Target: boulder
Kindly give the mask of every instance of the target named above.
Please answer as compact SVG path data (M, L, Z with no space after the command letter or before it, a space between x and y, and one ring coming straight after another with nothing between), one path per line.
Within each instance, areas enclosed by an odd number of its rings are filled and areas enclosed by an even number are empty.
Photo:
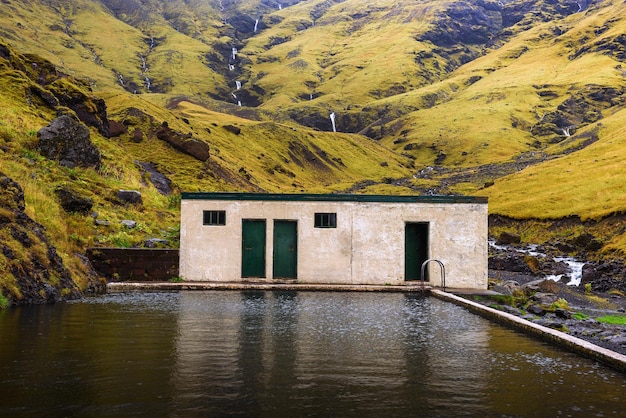
M239 135L241 132L241 128L238 127L233 125L224 125L224 129L228 131L229 132L236 134L234 135Z
M548 279L539 282L537 286L537 287L541 292L548 293L558 293L561 289L561 285L559 285L556 281Z
M203 142L192 138L192 134L183 134L170 129L167 123L163 123L156 132L156 137L170 144L174 148L195 158L203 162L209 159L209 146Z
M511 232L503 231L499 236L496 241L496 244L501 245L517 244L521 243L521 236L517 234Z
M488 269L497 270L529 274L533 274L533 272L525 261L523 254L512 251L508 251L503 253L490 256L488 260Z
M80 196L77 192L69 188L65 187L60 187L55 190L55 193L57 196L63 209L69 213L77 213L86 214L90 212L93 206L93 201L92 199Z
M171 180L164 175L158 171L156 164L149 162L145 162L135 161L136 164L145 172L149 174L149 180L159 192L163 195L170 195L172 192L172 184Z
M134 204L141 204L143 203L141 194L139 191L131 190L118 190L117 194L118 200L119 198L122 202Z
M527 311L528 312L534 315L540 316L544 316L546 313L544 309L541 306L532 304L534 305L532 305L528 306Z
M77 166L82 167L90 167L99 168L101 161L101 154L97 147L91 142L89 129L82 123L68 115L64 115L55 119L47 126L39 130L38 135L39 140L38 147L39 151L48 159L58 160L61 165L72 168Z
M558 298L555 294L549 293L538 292L531 296L532 300L543 306L548 306L555 302Z
M136 143L139 143L143 141L143 133L140 128L136 128L133 133L131 140Z
M130 220L122 220L120 223L125 227L129 229L132 229L136 227L137 225L136 221Z
M568 242L570 244L577 248L590 251L596 251L602 247L602 243L593 235L589 233L582 233Z
M165 239L157 238L151 238L144 241L144 245L142 245L146 248L161 248L166 247L169 245L169 241Z
M120 136L127 133L128 131L128 127L123 124L118 122L114 120L110 120L108 121L109 125L109 137L113 138L114 137Z
M572 315L568 310L558 308L558 309L555 310L555 316L560 319L571 319Z

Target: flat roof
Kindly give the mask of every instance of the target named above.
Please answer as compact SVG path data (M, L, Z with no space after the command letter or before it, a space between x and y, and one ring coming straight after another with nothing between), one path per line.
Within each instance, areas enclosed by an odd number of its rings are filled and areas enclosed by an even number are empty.
M452 195L437 195L433 196L423 195L379 195L357 194L290 194L256 193L216 192L183 192L180 197L185 200L207 200L278 201L351 202L370 202L393 203L472 203L487 204L488 200L487 197Z

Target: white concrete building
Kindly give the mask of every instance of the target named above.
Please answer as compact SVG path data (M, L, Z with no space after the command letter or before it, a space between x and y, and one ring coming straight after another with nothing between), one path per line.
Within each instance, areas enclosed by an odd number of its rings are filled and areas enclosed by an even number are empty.
M439 262L445 267L445 286L456 288L487 288L488 256L487 199L480 197L452 196L399 196L225 193L183 193L181 207L180 276L189 281L244 282L249 281L291 282L317 284L363 284L400 285L422 280L422 263L431 259L439 261L426 263L424 278L428 285L442 286L442 269Z

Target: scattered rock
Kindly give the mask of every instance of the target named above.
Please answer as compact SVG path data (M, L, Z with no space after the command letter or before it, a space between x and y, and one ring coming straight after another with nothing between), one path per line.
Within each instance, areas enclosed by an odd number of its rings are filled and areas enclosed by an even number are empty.
M136 221L128 220L122 220L120 223L125 227L131 229L136 227L137 225Z
M540 306L539 305L531 304L533 305L528 306L527 311L528 312L534 315L541 316L542 316L546 314L545 310Z
M492 289L494 291L499 293L503 295L512 295L513 293L511 288L506 286L499 285L495 285Z
M149 174L149 180L159 192L163 195L170 195L172 192L172 184L171 180L157 170L156 164L150 162L146 162L134 161L141 169Z
M98 168L100 166L101 156L97 147L91 142L89 129L82 123L67 115L63 115L55 119L47 126L39 130L38 135L39 141L38 148L43 155L49 159L58 160L61 165L72 168L77 166Z
M589 251L596 251L602 248L602 242L598 240L595 236L589 233L583 233L568 242L568 243L572 245L576 248L578 248Z
M109 125L109 137L114 138L112 137L117 137L127 133L128 131L128 127L123 124L118 122L114 120L110 120L108 121Z
M557 296L551 293L536 292L536 293L531 296L531 300L532 300L543 306L548 306L555 302L558 298Z
M517 244L521 243L521 236L517 234L510 232L503 231L499 236L496 241L496 244L500 245L504 245Z
M155 238L151 238L144 241L144 245L142 245L146 248L161 248L166 247L169 245L169 241L165 239Z
M136 143L139 143L143 141L143 133L140 128L135 128L131 140Z
M126 203L137 204L141 204L143 203L141 194L139 191L131 190L119 190L117 193L117 198Z
M555 312L556 317L562 319L569 319L572 317L571 312L567 311L569 310L561 309L556 309Z
M241 132L241 128L238 127L233 125L224 125L224 129L236 135L239 135Z
M555 280L544 279L538 283L537 288L542 292L547 293L551 293L555 294L559 292L561 290L562 286L562 285L554 281Z
M59 199L61 205L64 210L69 213L77 213L86 214L92 209L93 205L93 201L92 199L80 196L77 192L69 188L65 187L60 187L55 190L55 193Z

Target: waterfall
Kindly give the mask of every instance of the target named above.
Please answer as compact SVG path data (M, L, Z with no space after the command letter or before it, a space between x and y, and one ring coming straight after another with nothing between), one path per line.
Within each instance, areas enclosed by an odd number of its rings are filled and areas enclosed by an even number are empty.
M235 66L231 64L229 64L229 70L232 71L235 69Z
M282 4L279 3L278 6L279 6L279 10L282 10Z
M256 34L258 27L259 19L256 19L254 27L254 31Z
M241 107L242 105L241 101L238 101L238 106Z
M235 93L231 93L234 99L237 100L237 97Z
M329 116L332 124L333 132L336 132L335 118L335 114L333 111Z
M236 83L236 89L239 90L241 89L242 85L241 81L238 80L234 83Z
M150 91L151 85L150 79L146 76L144 76L145 84L147 92L148 91Z
M238 53L237 48L233 47L232 50L232 59L234 60L236 59L237 51Z
M150 39L150 49L153 49L154 47L154 39L152 36Z

